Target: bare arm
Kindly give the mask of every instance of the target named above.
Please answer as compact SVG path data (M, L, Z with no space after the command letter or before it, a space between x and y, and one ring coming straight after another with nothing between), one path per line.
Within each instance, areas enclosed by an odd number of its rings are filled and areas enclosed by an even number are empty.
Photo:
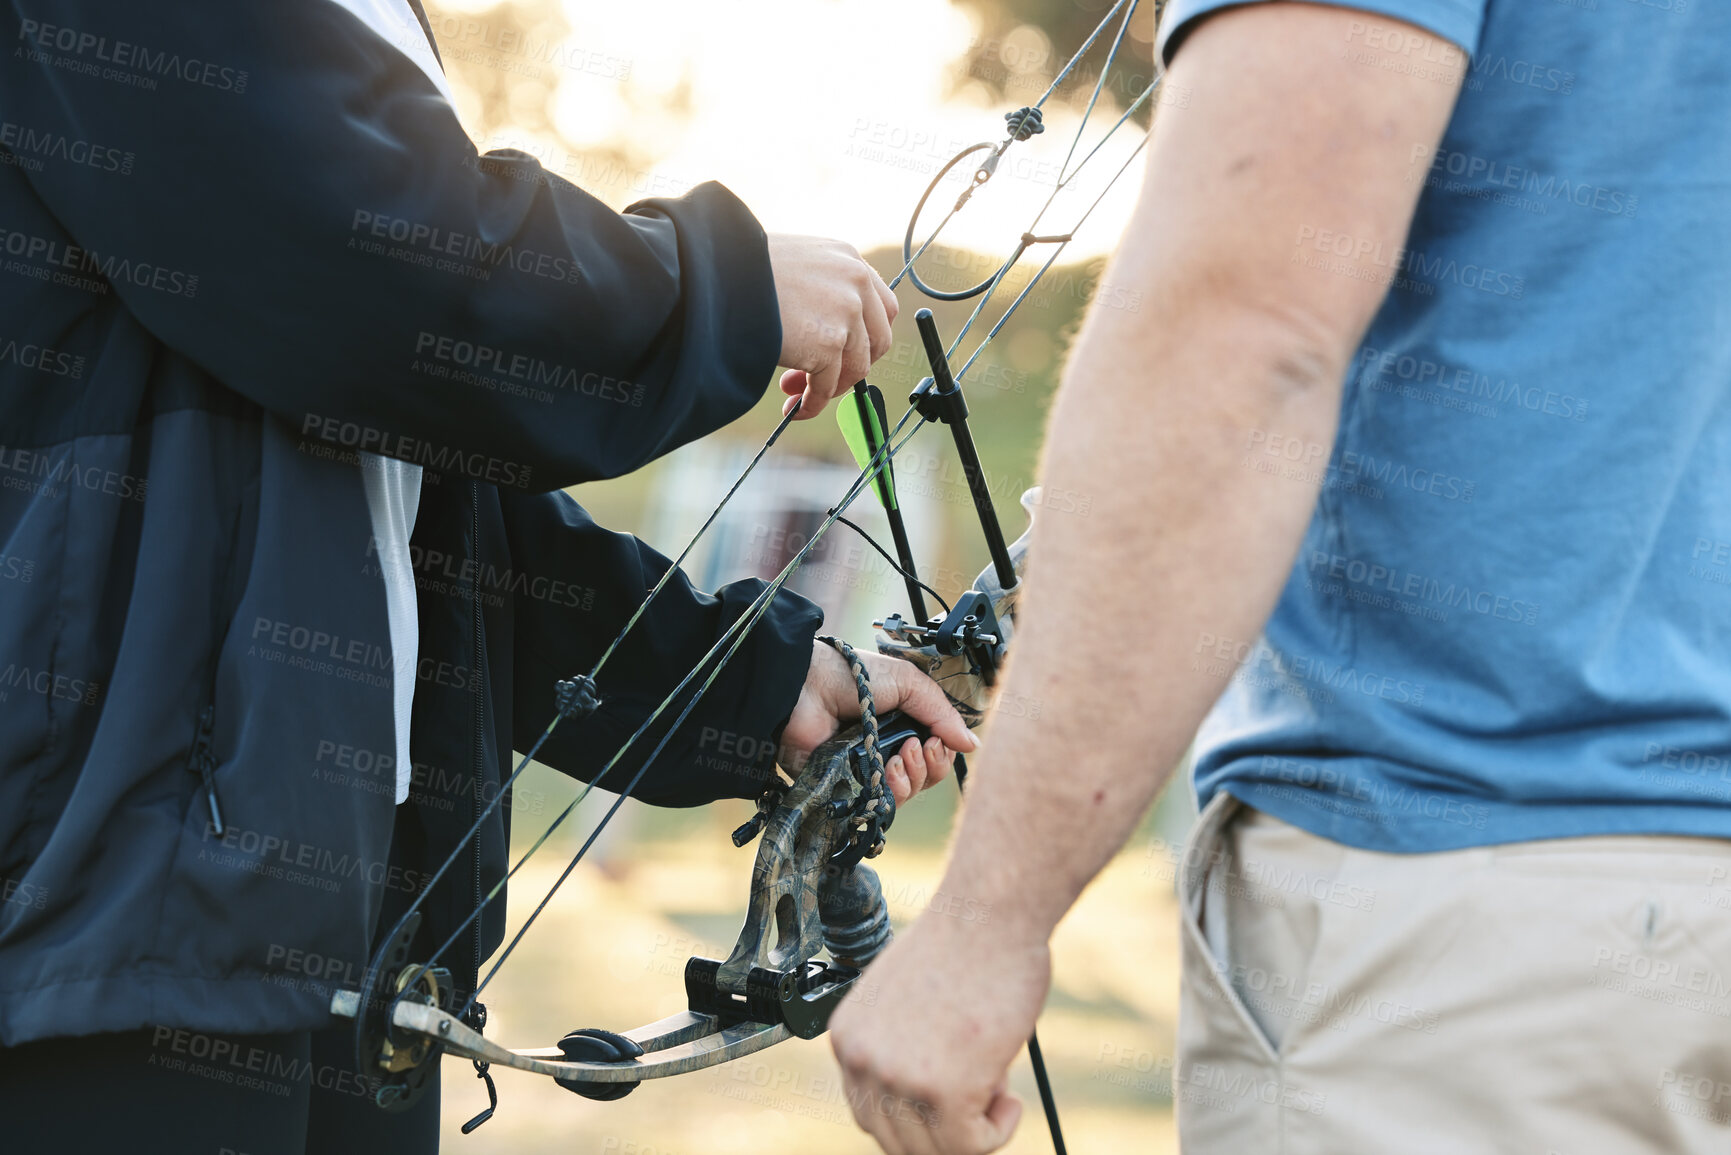
M854 1085L938 1105L938 1126L917 1128L881 1114L860 1119L889 1150L986 1151L1007 1140L1017 1114L1000 1081L1046 992L1046 938L1083 888L1124 842L1224 685L1188 667L1200 634L1248 640L1257 636L1287 578L1318 488L1242 467L1253 433L1331 444L1345 368L1385 293L1386 282L1298 264L1326 231L1346 238L1348 252L1394 254L1409 228L1418 186L1405 178L1415 145L1434 147L1447 123L1458 87L1342 59L1354 24L1391 19L1311 4L1266 3L1228 10L1202 24L1186 41L1164 82L1189 94L1188 106L1163 111L1151 143L1142 198L1105 281L1143 296L1138 311L1094 307L1067 370L1051 421L1042 477L1049 485L1093 498L1087 518L1052 513L1037 523L1014 663L1002 693L1041 704L1038 721L1000 714L990 725L991 764L967 805L942 890L990 905L988 924L928 916L872 970L879 1008L846 1007L834 1023L836 1050ZM983 993L950 987L957 955L1000 977ZM909 1052L907 1031L920 1019L920 1035L942 1036Z
M1038 721L1005 715L993 723L993 761L963 820L947 885L993 900L1042 939L1130 832L1223 687L1218 678L1190 670L1199 634L1248 640L1259 634L1289 573L1319 487L1262 474L1241 465L1256 435L1331 445L1347 365L1385 293L1385 285L1294 260L1335 254L1318 236L1348 237L1338 248L1396 253L1405 239L1419 185L1406 179L1415 143L1434 149L1452 109L1455 89L1338 59L1357 14L1304 3L1229 10L1198 28L1175 61L1168 82L1192 90L1190 106L1162 119L1151 143L1146 182L1135 216L1105 280L1146 296L1140 310L1093 309L1067 370L1051 421L1042 476L1051 486L1093 496L1090 517L1049 516L1036 525L1018 654L1004 692L1044 704Z

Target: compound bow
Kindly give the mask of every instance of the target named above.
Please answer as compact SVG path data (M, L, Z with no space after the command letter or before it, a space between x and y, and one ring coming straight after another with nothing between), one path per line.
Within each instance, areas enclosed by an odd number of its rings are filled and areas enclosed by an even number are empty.
M980 300L946 349L929 309L915 315L932 373L910 394L908 411L888 430L880 394L861 381L842 417L862 470L803 546L439 948L422 962L408 957L426 896L452 867L563 718L585 715L599 705L597 679L608 659L791 421L786 415L587 674L559 682L554 716L371 959L359 990L339 990L332 999L333 1014L353 1019L358 1068L378 1077L377 1105L400 1111L420 1096L442 1053L471 1059L488 1087L490 1106L462 1128L466 1134L492 1115L498 1099L488 1068L502 1066L543 1074L589 1099L619 1099L643 1081L695 1071L754 1053L790 1037L814 1038L892 932L877 875L861 860L878 855L895 812L880 753L926 731L895 713L876 718L864 670L845 643L834 643L850 660L862 700L862 719L819 747L795 779L782 775L758 801L758 814L733 835L740 847L761 833L745 923L727 960L690 959L684 972L689 1010L631 1031L577 1030L549 1049L510 1050L487 1039L480 995L815 545L869 486L883 501L897 556L872 543L906 581L914 618L892 615L877 623L879 651L912 661L938 681L971 727L981 723L1010 640L1027 535L1006 546L967 422L960 382L1147 142L1145 135L1068 232L1041 235L1035 231L1055 199L1113 134L1149 101L1160 82L1157 75L1078 163L1071 163L1137 10L1139 0L1118 0L1036 103L1006 115L1006 137L966 147L938 170L913 211L903 243L904 264L889 287L907 279L934 300ZM922 280L915 266L947 224L992 177L1009 147L1044 131L1042 108L1116 20L1115 35L1052 191L1010 255L991 277L958 292L935 289ZM894 495L892 458L925 423L948 424L993 562L970 589L942 614L928 616L920 582ZM678 703L674 720L540 902L460 1007L440 959L597 784L609 778L638 740ZM951 358L1025 252L1037 244L1054 249L958 370L951 371ZM927 203L953 169L985 153L949 211L916 251L913 237ZM1055 1148L1065 1150L1036 1035L1029 1048ZM957 757L957 786L965 782L966 762ZM1037 490L1022 501L1032 516Z

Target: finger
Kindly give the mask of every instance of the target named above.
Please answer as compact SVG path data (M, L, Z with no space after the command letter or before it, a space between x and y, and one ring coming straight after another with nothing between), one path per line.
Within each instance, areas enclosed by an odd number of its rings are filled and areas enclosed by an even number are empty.
M820 414L826 403L825 399L821 397L815 389L808 387L801 398L797 399L799 403L797 416L793 419L797 421L809 420ZM784 410L784 416L791 411L790 407Z
M831 399L858 380L864 379L869 367L869 351L865 348L869 340L861 321L856 318L838 359L809 378L810 383L805 393L806 403L797 419L806 420L819 414Z
M909 798L925 789L929 773L924 748L918 739L908 738L901 748L900 759L904 765Z
M929 788L945 780L953 767L954 754L940 739L933 737L925 743L925 757L927 772L924 788Z
M885 778L898 807L909 799L914 792L910 786L903 758L898 753L885 762Z
M881 1084L866 1079L849 1085L848 1096L855 1120L859 1127L873 1138L886 1155L907 1155L908 1150L899 1139L894 1119L877 1107L889 1098Z
M837 392L847 354L845 344L840 355L819 366L815 371L808 372L801 410L796 420L809 420L820 414L827 402ZM853 340L851 330L848 340ZM858 378L849 378L850 387L851 381Z
M862 315L854 321L844 353L842 368L838 383L838 392L843 388L850 388L853 382L865 379L875 358L872 347L872 338L869 331L866 318Z
M877 285L881 285L881 279L867 266L874 282L873 290L866 293L862 298L863 318L869 339L869 360L873 364L888 352L893 342L891 323L892 316L888 311L881 296L875 290Z
M896 1100L880 1105L893 1113L894 1133L903 1150L910 1155L961 1155L944 1142L940 1133L945 1120L945 1114L931 1105L900 1096Z
M892 322L899 314L899 302L894 293L876 270L872 268L873 285L877 295L883 303L888 317Z
M809 383L809 376L805 370L791 369L783 373L780 379L780 388L783 393L792 396L798 396L804 393Z

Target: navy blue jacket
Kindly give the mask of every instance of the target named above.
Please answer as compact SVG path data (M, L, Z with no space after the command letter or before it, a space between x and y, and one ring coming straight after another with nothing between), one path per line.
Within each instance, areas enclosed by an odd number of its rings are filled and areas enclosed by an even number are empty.
M358 975L379 921L414 896L552 713L553 681L586 669L668 562L630 537L601 530L559 488L622 473L734 419L759 398L780 349L778 311L762 228L717 184L617 213L517 152L478 157L444 101L408 58L327 0L40 1L6 5L0 96L0 1044L155 1024L257 1034L325 1025L331 984ZM796 701L820 615L807 602L783 597L637 792L649 801L682 806L760 791L754 772L721 777L700 767L696 740L705 725L767 740ZM601 711L561 728L542 760L577 777L589 777L761 587L745 581L708 596L675 580L600 676ZM419 461L427 470L413 542L421 630L412 739L416 783L409 803L395 807L390 639L357 450ZM429 899L425 939L443 938L504 871L505 807ZM497 906L451 961L460 986L501 939ZM216 835L201 767L206 765L228 829Z

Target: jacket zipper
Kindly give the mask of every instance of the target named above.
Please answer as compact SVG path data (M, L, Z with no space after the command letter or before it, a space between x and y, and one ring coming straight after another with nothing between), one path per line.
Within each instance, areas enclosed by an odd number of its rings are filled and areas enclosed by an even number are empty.
M473 662L470 681L471 691L474 695L474 725L475 785L471 792L473 821L479 819L484 791L481 787L485 772L485 750L483 738L484 714L484 695L479 680L483 666L483 636L482 607L479 595L480 550L479 545L479 482L473 482L471 492L471 551L474 562L470 585L473 620ZM475 907L479 907L482 900L481 831L477 829L473 839L472 852ZM478 985L482 951L482 919L478 916L471 925L474 966L474 982Z
M213 750L214 719L219 665L232 622L232 614L239 601L240 593L234 589L236 550L231 550L218 589L227 591L221 599L213 599L213 610L227 606L228 614L213 619L213 632L216 638L211 668L206 685L206 703L199 714L197 729L189 755L188 770L199 775L209 811L212 832L220 837L226 831L214 776L216 761ZM244 493L234 516L234 530L230 536L239 546L240 530L246 523L245 512L249 499Z
M212 738L214 726L214 704L207 704L200 713L198 727L190 754L188 769L200 775L207 801L214 833L220 837L225 831L214 778L215 761L212 751Z

